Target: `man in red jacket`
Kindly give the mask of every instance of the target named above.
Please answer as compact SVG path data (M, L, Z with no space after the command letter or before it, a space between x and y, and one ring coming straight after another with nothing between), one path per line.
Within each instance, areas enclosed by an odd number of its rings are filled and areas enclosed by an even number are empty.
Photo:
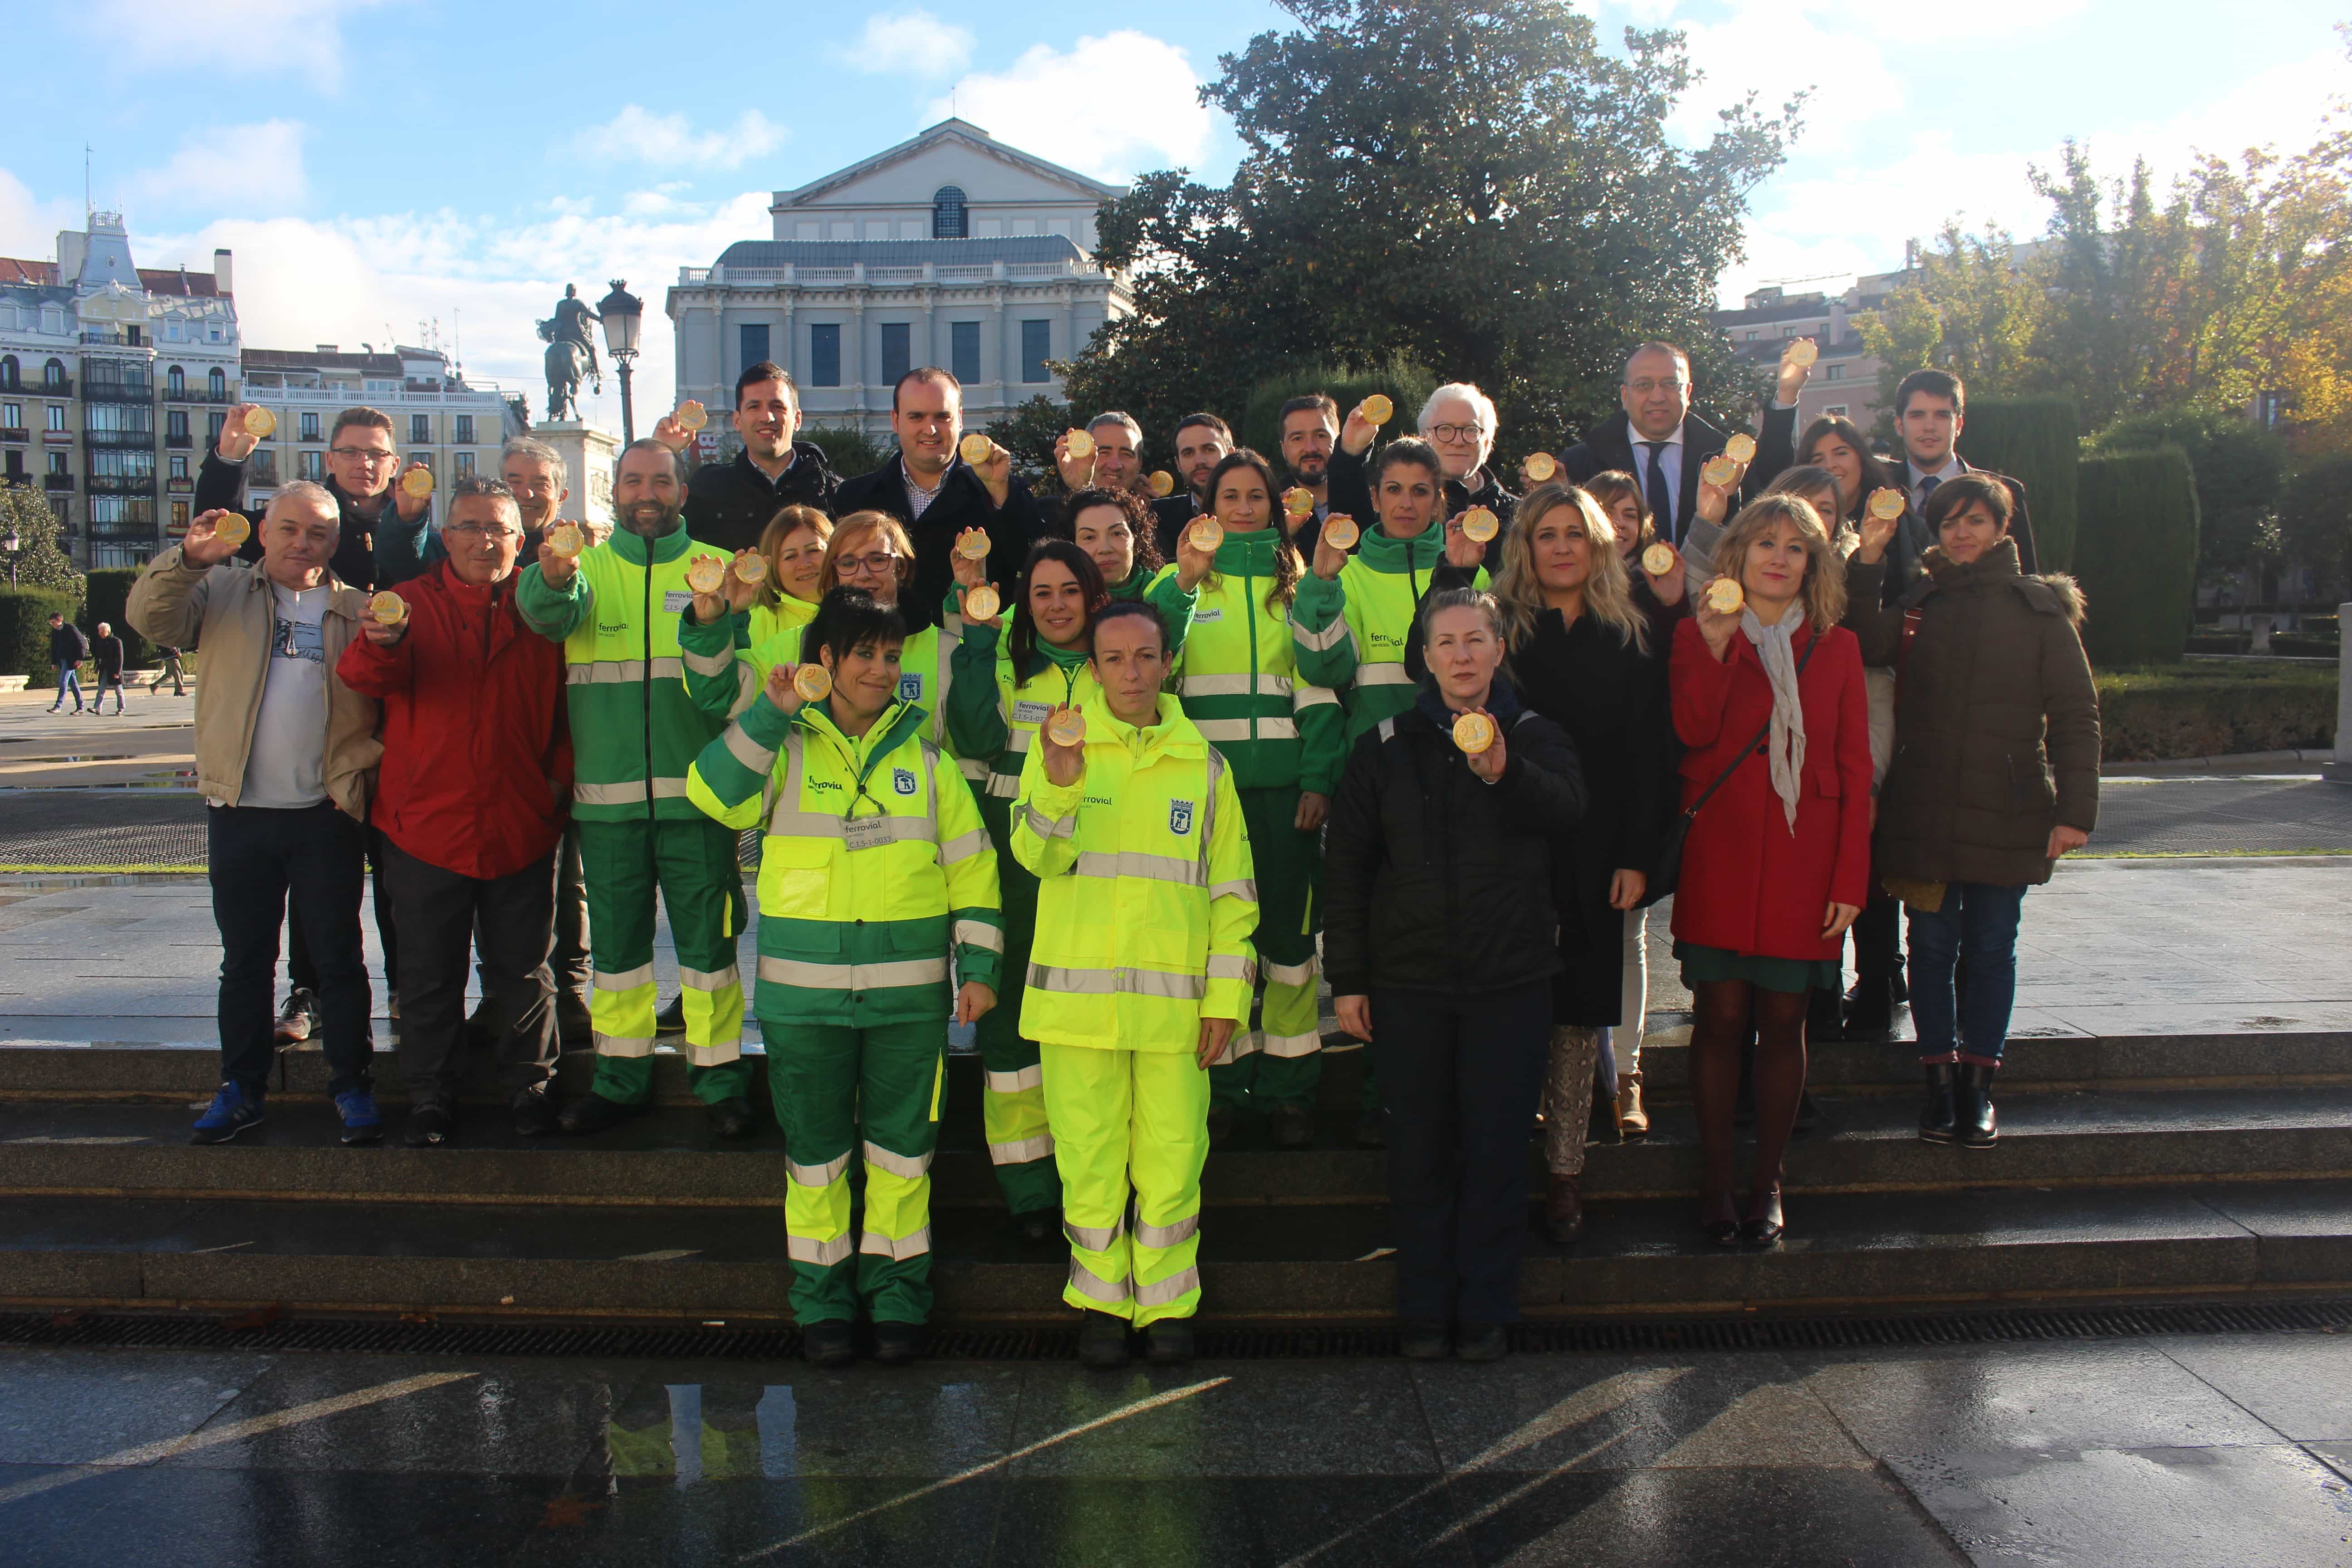
M451 1133L462 1063L468 943L478 940L518 1131L535 1136L552 1131L556 1118L547 1092L553 1062L552 987L548 962L552 937L555 852L564 823L571 764L563 706L563 649L524 627L513 606L514 571L523 535L516 498L502 481L471 477L457 482L441 535L448 557L398 589L407 613L387 623L371 608L363 637L351 642L337 668L346 685L383 702L384 754L372 820L389 843L385 878L399 933L400 1064L413 1106L404 1138L411 1147L441 1146Z

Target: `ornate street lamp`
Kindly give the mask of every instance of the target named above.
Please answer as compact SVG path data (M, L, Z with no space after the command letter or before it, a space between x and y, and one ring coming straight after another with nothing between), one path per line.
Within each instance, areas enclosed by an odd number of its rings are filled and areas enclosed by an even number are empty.
M631 381L634 361L637 354L644 302L625 291L624 279L612 279L608 295L600 303L598 309L608 353L617 366L623 408L624 445L634 441Z
M22 547L22 541L16 528L12 524L4 537L0 537L0 552L5 552L8 558L9 582L12 592L17 587L17 562Z

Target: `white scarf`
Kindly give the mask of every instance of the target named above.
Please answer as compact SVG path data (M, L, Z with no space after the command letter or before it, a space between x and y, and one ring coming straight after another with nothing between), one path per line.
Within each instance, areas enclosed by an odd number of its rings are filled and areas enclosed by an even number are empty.
M1772 787L1782 802L1787 825L1793 837L1806 749L1806 737L1792 634L1804 618L1800 605L1790 605L1775 626L1765 626L1750 608L1742 607L1740 627L1756 648L1772 691L1773 704L1766 747Z

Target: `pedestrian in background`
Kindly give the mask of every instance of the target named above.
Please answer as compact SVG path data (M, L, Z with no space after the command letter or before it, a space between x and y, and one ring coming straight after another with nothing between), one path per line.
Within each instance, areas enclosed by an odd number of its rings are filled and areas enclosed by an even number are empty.
M180 647L166 645L156 647L162 668L147 688L152 695L167 679L173 683L175 697L184 697L184 654Z
M87 637L61 614L52 613L49 618L49 658L56 670L58 697L48 708L51 712L58 711L68 691L72 695L77 714L84 710L84 700L79 679L79 663L89 653Z
M123 672L125 651L122 642L114 633L110 623L99 622L90 644L90 654L94 668L95 689L89 710L94 717L101 711L104 694L111 688L116 697L118 716L124 710Z

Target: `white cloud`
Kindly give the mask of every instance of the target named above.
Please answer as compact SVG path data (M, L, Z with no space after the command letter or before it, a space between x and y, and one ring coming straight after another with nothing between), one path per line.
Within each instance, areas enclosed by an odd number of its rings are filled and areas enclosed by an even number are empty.
M579 157L599 162L633 161L664 168L701 167L732 169L751 158L772 152L785 141L790 132L755 110L743 112L730 127L697 132L684 114L657 115L632 102L608 122L581 132L572 139L572 149Z
M1043 44L1033 46L1003 72L968 75L958 81L951 96L933 100L926 113L932 121L955 113L1015 147L1106 180L1123 180L1146 168L1197 164L1212 142L1213 117L1197 98L1199 80L1181 48L1131 29L1102 37L1079 38L1066 53Z
M275 120L251 124L218 127L185 136L167 163L134 175L128 187L135 202L165 207L258 209L298 207L308 193L303 153L304 127L295 121Z
M967 66L976 39L967 28L944 21L929 11L919 7L869 16L856 42L833 49L835 58L861 73L936 78L952 75Z
M54 257L56 235L60 229L80 226L83 216L79 204L67 197L45 202L35 197L29 188L6 168L0 168L0 254L25 259L48 259Z
M107 49L107 66L173 73L190 82L214 72L242 76L291 75L309 78L324 91L341 88L346 69L341 20L352 12L380 4L380 0L180 0L165 16L151 0L95 0L78 8L85 29Z

